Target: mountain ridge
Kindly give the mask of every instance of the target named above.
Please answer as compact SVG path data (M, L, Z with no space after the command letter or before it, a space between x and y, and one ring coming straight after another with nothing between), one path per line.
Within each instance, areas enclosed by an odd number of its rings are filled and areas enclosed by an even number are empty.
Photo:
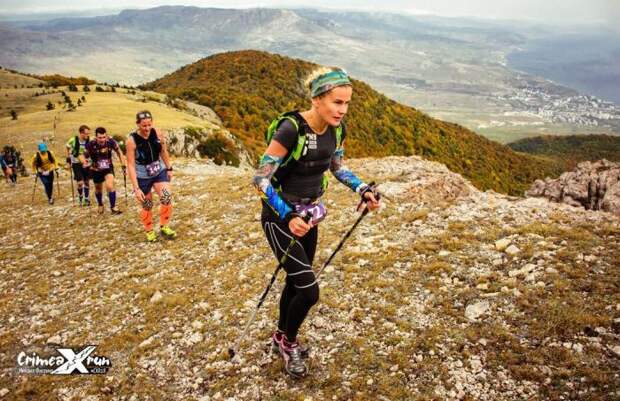
M384 13L353 13L320 11L309 9L228 9L172 6L141 10L127 10L115 15L82 19L57 19L52 22L5 23L0 31L0 65L32 73L56 72L65 75L91 76L100 81L134 85L149 82L205 56L249 48L277 53L322 64L337 64L400 102L414 106L437 118L458 123L502 143L535 133L608 133L620 133L620 106L600 102L595 108L596 97L580 97L573 91L535 75L523 73L509 67L507 56L539 37L550 36L548 28L455 19L428 18Z
M552 157L561 165L564 171L573 170L580 162L589 161L595 161L601 159L605 159L616 162L620 162L620 137L611 135L569 135L563 136L548 135L521 139L507 144L507 146L516 151L536 155Z

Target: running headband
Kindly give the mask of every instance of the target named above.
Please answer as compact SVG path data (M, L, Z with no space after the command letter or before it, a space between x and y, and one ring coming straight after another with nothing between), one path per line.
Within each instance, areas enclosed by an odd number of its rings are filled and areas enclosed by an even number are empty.
M311 83L311 97L313 98L331 90L336 87L346 85L352 85L346 72L342 70L336 70L321 75L314 79Z

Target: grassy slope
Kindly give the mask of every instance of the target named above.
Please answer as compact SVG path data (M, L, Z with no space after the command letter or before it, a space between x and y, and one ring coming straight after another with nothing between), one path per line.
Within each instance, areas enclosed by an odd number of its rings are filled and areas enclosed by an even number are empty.
M559 173L557 166L547 160L516 153L504 146L486 139L458 125L436 120L412 108L397 103L380 94L361 81L354 81L355 90L347 121L349 132L347 141L348 155L355 157L417 154L445 164L453 171L464 175L480 188L516 194L521 193L536 178ZM242 51L219 54L200 60L145 86L147 88L207 105L216 111L230 131L240 137L256 156L264 150L263 133L269 121L282 111L308 107L309 103L301 84L304 78L316 65L303 61L257 51Z
M0 111L7 110L0 119L0 145L13 144L23 148L28 155L35 145L44 136L53 134L53 120L57 117L56 141L52 146L53 151L62 150L63 145L70 136L75 135L80 124L88 124L93 130L98 126L104 126L111 135L125 135L135 128L135 113L144 109L151 110L155 119L155 125L163 129L176 128L190 125L197 126L209 125L209 123L199 118L155 101L141 102L142 94L136 96L126 94L124 89L118 89L116 93L94 91L94 85L91 85L91 91L85 94L79 86L79 92L69 92L66 87L59 87L58 91L64 90L71 98L74 104L84 95L87 101L74 112L68 112L56 103L62 99L60 92L33 98L33 93L43 91L39 88L27 89L0 89ZM8 107L15 107L18 111L18 120L12 120L8 115ZM55 103L56 109L47 112L45 107L48 101ZM147 93L146 96L161 97L161 95Z
M30 86L34 86L45 83L44 81L28 76L17 73L12 72L4 69L0 69L0 89L15 88L16 84L20 89L23 85L27 87Z

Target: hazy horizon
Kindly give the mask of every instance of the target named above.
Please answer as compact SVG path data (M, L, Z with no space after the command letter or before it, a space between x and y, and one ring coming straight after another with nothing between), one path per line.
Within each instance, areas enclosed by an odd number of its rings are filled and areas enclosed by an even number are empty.
M168 5L177 5L226 8L252 8L256 7L279 8L309 8L334 10L399 12L417 15L431 15L445 17L472 17L476 18L524 21L560 25L603 25L607 28L616 29L617 22L620 18L620 3L615 0L593 0L585 4L580 0L548 1L542 4L537 0L472 0L464 4L450 0L421 0L415 1L385 0L379 5L375 2L365 0L359 1L344 0L335 5L332 1L316 0L311 2L274 0L246 1L211 1L185 0L113 0L105 2L103 8L98 0L82 0L77 7L74 2L66 1L22 0L5 0L0 8L0 14L5 14L4 19L11 15L66 14L104 15L118 12L124 9L135 8L142 9Z

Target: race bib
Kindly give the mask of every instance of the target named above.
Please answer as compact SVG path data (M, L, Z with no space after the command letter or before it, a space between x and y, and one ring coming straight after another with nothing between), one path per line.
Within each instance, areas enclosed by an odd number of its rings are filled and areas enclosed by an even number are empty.
M97 161L97 169L102 170L109 169L111 165L111 161L108 159L101 159Z
M146 166L147 176L152 177L158 175L161 171L161 165L159 160L156 161L147 165Z
M310 221L314 227L321 222L326 216L327 210L323 202L319 201L318 203L308 204L309 205L297 204L295 206L295 211L303 217L311 213L311 219Z

